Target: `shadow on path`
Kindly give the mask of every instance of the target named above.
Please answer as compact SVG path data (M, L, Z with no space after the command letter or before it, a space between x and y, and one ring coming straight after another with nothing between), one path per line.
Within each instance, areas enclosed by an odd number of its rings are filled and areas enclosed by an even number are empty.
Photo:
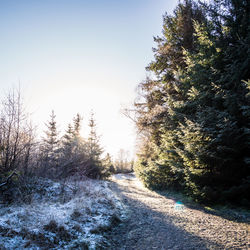
M121 198L123 202L128 208L129 212L129 216L128 220L122 223L106 235L111 243L111 249L138 249L142 250L147 249L200 249L198 250L207 249L225 249L225 246L219 244L213 241L213 235L209 238L202 238L181 228L176 225L176 221L178 222L178 214L173 213L173 215L167 212L166 213L157 211L156 198L160 206L166 201L159 199L159 195L155 195L152 193L143 192L140 188L139 190L134 186L130 186L130 182L124 183L122 185L117 182L111 182L110 185L111 189ZM169 204L163 204L166 206L175 206L169 202Z
M200 211L207 214L218 216L225 219L229 220L233 222L246 223L250 224L250 211L244 208L236 207L237 208L232 208L220 206L209 207L205 206L202 205L189 200L188 197L180 193L172 191L160 191L154 190L156 193L164 197L172 199L176 201L181 201L186 207Z

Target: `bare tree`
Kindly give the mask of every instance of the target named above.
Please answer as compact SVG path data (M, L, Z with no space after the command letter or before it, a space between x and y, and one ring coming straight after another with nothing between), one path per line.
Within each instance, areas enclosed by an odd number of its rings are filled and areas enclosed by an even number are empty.
M12 90L1 103L0 116L0 142L1 146L0 151L0 167L1 171L9 171L15 169L19 167L24 155L24 152L30 151L33 135L33 128L28 123L28 117L25 113L21 99L20 90Z
M13 89L2 101L0 105L0 171L0 178L8 174L12 171L18 170L18 171L27 173L32 152L34 144L34 129L29 121L28 116L25 112L21 97L20 90Z

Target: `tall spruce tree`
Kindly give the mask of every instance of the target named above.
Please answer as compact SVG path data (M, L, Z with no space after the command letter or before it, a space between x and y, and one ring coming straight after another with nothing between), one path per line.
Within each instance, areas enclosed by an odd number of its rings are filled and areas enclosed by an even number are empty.
M80 134L82 117L78 114L73 118L73 126L69 124L67 129L65 132L64 136L62 138L61 153L62 171L61 175L66 177L73 174L77 173L81 173L84 174L84 171L85 163L87 159L86 147L85 142L81 135Z
M179 79L181 72L185 70L186 64L183 48L190 52L196 50L196 38L194 35L194 29L193 20L200 22L205 22L205 16L202 10L197 4L192 1L187 0L177 6L172 16L165 14L163 22L163 37L156 37L157 48L153 49L155 56L155 60L150 63L147 70L154 74L154 78L147 78L146 81L139 85L140 94L141 98L135 104L137 116L137 125L139 130L144 137L142 150L139 153L139 158L135 169L137 173L144 181L147 186L161 188L172 186L180 187L183 183L183 163L181 158L178 154L178 149L182 146L177 136L179 128L179 115L174 110L181 105L185 99L188 86Z
M79 136L80 134L81 124L82 118L78 112L76 116L76 117L73 118L74 126L74 132L75 136Z
M85 142L83 138L80 134L82 118L78 112L77 114L73 119L74 126L73 135L74 148L73 149L75 154L78 155L82 155L83 157L83 153L85 156L86 152L85 154L86 149L84 143L85 145Z
M61 149L63 153L63 155L67 158L72 156L73 150L74 135L74 131L71 124L68 124L67 131L66 129L65 133L62 138L62 149Z
M55 121L56 116L53 110L52 111L50 116L50 120L46 125L47 129L45 132L45 136L42 141L41 150L41 158L42 170L44 175L49 175L55 177L58 169L59 151L59 146L60 140L59 142L56 120Z
M83 147L84 141L80 134L82 117L81 118L80 114L77 114L76 117L73 118L73 127L70 123L62 139L62 149L66 155L64 156L68 157L71 156L73 157L80 152L82 153L84 151Z
M87 143L88 164L88 169L87 174L89 177L96 178L100 178L103 166L102 167L101 155L103 152L103 150L100 145L99 136L97 135L96 128L96 123L94 118L94 114L95 113L91 112L89 123L89 127L90 131Z
M88 139L88 150L89 158L96 162L100 161L101 154L103 153L103 150L100 145L100 140L98 134L97 136L96 127L96 123L94 118L94 114L92 111L91 116L89 122L89 127L90 131Z

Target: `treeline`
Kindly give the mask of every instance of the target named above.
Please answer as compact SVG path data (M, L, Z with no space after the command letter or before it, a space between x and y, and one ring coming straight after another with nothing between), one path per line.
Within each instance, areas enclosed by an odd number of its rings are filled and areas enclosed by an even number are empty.
M40 176L45 175L44 177L52 176L56 178L62 178L78 174L92 178L100 178L107 177L110 173L112 163L109 155L107 154L106 158L102 159L103 150L100 145L99 138L96 132L96 125L93 113L92 114L88 124L90 131L88 138L84 139L80 134L82 117L78 114L74 117L72 123L68 125L67 129L62 137L60 139L59 136L54 111L52 111L49 122L46 123L47 129L39 147L40 156L39 165L40 163L39 171L41 171Z
M153 50L155 59L146 68L150 76L138 86L139 94L134 106L138 131L140 132L140 146L136 168L136 173L148 187L160 189L172 188L186 192L196 200L205 203L223 203L227 202L249 206L250 180L250 79L250 2L246 0L214 0L209 4L187 0L178 3L172 15L165 14L163 20L163 36L154 38L157 45Z
M13 176L13 178L22 177L28 177L35 176L49 178L57 180L63 179L73 175L86 176L92 178L104 178L109 176L113 169L110 155L108 154L102 158L103 151L99 141L99 137L96 132L96 125L93 113L89 121L90 132L87 139L83 138L80 133L82 119L79 113L74 117L71 124L69 124L63 136L60 136L57 128L56 117L53 111L50 116L50 120L46 124L47 128L42 139L38 139L36 135L35 130L29 118L24 109L19 91L13 90L7 97L2 100L0 108L0 184L5 184L9 176Z
M113 172L118 174L119 173L129 173L133 172L134 160L130 158L130 154L128 150L120 149L118 152L117 157L113 162L114 169Z

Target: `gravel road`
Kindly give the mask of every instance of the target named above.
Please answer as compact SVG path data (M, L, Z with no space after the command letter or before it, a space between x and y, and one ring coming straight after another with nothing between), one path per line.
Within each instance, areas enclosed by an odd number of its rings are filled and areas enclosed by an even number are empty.
M128 218L107 235L111 243L110 249L136 249L140 250L149 249L215 249L250 249L249 232L249 217L242 222L226 219L221 216L213 214L199 206L191 206L187 204L181 204L174 198L151 191L145 188L137 178L132 174L120 174L112 177L112 180L109 185L112 190L119 197L126 208L127 212Z

